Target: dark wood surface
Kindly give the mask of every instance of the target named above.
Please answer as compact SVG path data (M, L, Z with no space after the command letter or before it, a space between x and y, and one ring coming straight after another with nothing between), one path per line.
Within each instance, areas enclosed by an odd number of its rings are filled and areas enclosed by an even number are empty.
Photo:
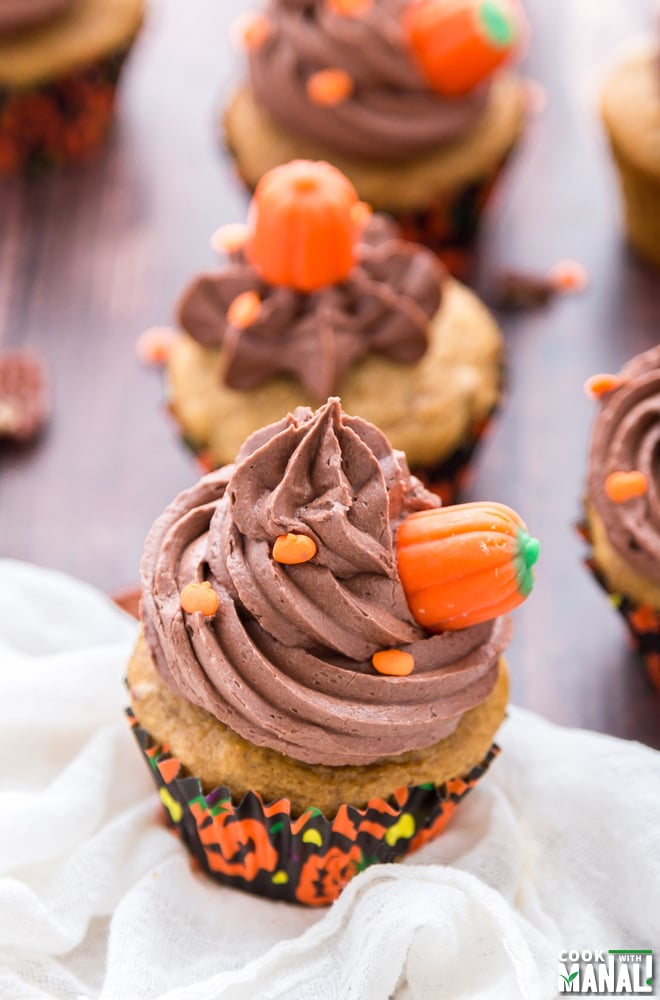
M46 436L30 451L0 450L0 554L68 571L110 592L135 580L145 533L166 504L198 475L164 411L161 373L143 368L135 358L135 338L147 326L170 323L174 297L195 270L214 263L208 237L221 223L244 220L247 199L214 137L218 111L241 65L227 40L228 25L247 4L225 0L162 0L153 4L148 22L124 75L116 130L103 156L85 170L33 180L0 183L0 348L31 345L45 355L53 379L54 411ZM595 372L615 370L630 356L657 342L660 328L660 277L627 252L620 235L618 191L596 112L598 83L618 45L652 26L652 0L528 0L534 32L524 71L547 90L548 107L531 122L526 138L488 214L482 235L477 287L485 296L502 268L542 273L559 258L576 258L589 269L589 291L559 300L546 308L502 317L509 353L509 388L501 414L479 457L472 495L515 505L543 543L536 591L516 616L517 632L510 654L514 701L563 724L591 728L660 746L660 700L635 667L620 620L581 565L583 547L573 528L579 513L592 406L581 391L584 379Z

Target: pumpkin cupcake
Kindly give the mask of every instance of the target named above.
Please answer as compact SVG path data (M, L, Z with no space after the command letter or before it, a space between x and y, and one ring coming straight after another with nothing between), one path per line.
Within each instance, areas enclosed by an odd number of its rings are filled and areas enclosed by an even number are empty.
M303 408L248 438L234 464L209 474L173 502L150 530L142 562L142 634L128 668L133 728L172 821L203 869L217 880L272 897L314 905L331 903L351 876L371 863L395 860L437 835L494 757L493 739L507 704L507 675L503 654L512 633L507 613L529 594L538 547L514 511L496 504L469 504L445 509L409 472L404 458L371 423L344 414L338 399L331 399L316 412Z
M242 177L251 190L269 169L295 158L324 159L336 164L349 178L363 200L397 218L407 238L424 242L462 272L465 268L463 251L473 238L484 202L522 131L525 115L524 85L508 68L519 52L525 32L522 13L515 0L305 0L270 0L264 12L242 23L250 80L235 92L223 117L226 141Z
M101 145L111 120L116 86L121 68L141 24L144 0L0 0L0 173L8 173L50 165L78 164L87 161Z
M348 180L331 164L296 161L270 171L258 184L246 227L227 226L218 234L228 253L228 266L196 278L183 294L177 312L184 334L173 342L167 365L170 405L186 439L210 469L232 462L245 438L262 425L274 422L299 405L317 405L334 392L340 392L347 411L358 414L380 426L396 448L405 450L414 472L447 499L453 496L466 464L500 396L503 339L493 318L472 292L450 277L431 251L400 238L392 221L382 215L371 216Z
M592 548L587 564L624 618L651 682L660 690L660 539L658 529L660 521L660 479L658 469L658 450L660 446L660 345L634 357L617 375L597 375L587 383L587 390L599 403L590 448L585 509L586 519L584 532Z
M639 254L660 268L660 47L655 43L636 51L619 62L609 75L604 85L601 103L601 110L621 184L625 213L625 225L629 242Z

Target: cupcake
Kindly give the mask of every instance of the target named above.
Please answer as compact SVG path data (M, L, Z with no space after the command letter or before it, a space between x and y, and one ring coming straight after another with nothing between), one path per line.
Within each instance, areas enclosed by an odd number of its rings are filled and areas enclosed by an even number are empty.
M454 495L470 456L500 396L503 340L494 319L473 293L449 276L431 251L399 238L395 225L385 215L370 215L348 180L330 164L296 161L270 171L258 184L246 227L226 227L219 233L229 256L225 268L196 277L180 298L178 317L183 333L171 346L167 365L170 405L186 440L210 468L232 463L244 439L258 428L279 419L299 405L318 405L332 393L340 393L347 411L361 415L383 429L395 448L406 451L412 470L447 500Z
M512 633L507 612L529 594L538 547L514 511L497 504L470 504L446 508L410 474L404 458L371 423L343 413L338 399L330 399L316 412L304 407L248 438L234 464L207 475L168 506L148 535L142 562L142 634L128 668L132 724L169 816L203 870L220 881L276 898L320 906L333 900L351 876L370 864L398 859L440 832L461 799L485 771L494 755L493 737L505 713L508 684L503 654Z
M349 178L363 200L397 218L407 238L424 242L463 269L461 251L471 242L487 195L522 132L525 115L524 86L508 67L519 51L524 31L522 14L515 0L354 0L270 0L264 11L246 23L243 31L250 79L233 94L224 116L225 139L244 181L252 190L267 171L294 158L325 159L337 165Z
M97 151L105 136L111 119L117 82L121 68L142 21L143 0L0 0L0 173L9 173L51 165L79 164L86 161Z
M592 546L587 564L627 623L635 647L652 683L660 690L660 539L658 533L660 502L660 481L658 471L658 450L660 446L660 346L656 346L629 361L618 375L597 375L587 383L587 390L599 403L590 447L585 508L586 517L584 533Z
M610 72L602 92L601 111L621 183L625 212L625 226L630 244L643 258L660 267L660 53L658 43L633 53L623 60Z

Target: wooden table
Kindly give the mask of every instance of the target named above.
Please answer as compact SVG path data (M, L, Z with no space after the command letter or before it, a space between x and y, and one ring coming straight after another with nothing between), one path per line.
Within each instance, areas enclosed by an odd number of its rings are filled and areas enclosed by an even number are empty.
M222 102L240 71L240 58L226 39L229 22L248 4L213 0L161 0L153 5L148 24L125 72L116 130L104 155L87 170L0 185L0 347L34 346L46 357L54 384L54 412L46 437L31 451L0 451L0 553L67 571L109 591L136 580L144 537L156 514L198 475L164 410L162 378L137 362L134 342L144 327L171 322L171 304L190 275L215 261L207 240L220 223L244 220L247 198L217 144L214 131ZM509 390L494 431L480 453L473 494L516 506L544 544L535 594L516 615L517 634L510 652L514 701L560 723L591 728L660 745L660 701L634 665L619 618L581 565L583 548L573 528L579 516L588 434L594 408L581 391L584 379L596 371L615 371L630 356L657 342L660 325L660 276L632 257L620 239L618 192L596 112L598 82L616 46L652 24L652 0L528 0L534 34L524 69L547 89L549 104L535 119L485 222L477 287L485 294L502 267L542 272L559 258L574 257L587 266L592 281L587 293L557 301L547 308L502 318L509 351Z

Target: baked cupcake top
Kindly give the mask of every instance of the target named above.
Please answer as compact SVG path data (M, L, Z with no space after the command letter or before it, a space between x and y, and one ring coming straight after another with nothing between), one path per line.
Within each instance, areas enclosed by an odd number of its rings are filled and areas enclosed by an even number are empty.
M272 169L262 178L253 197L248 224L237 234L237 227L227 227L232 237L226 241L227 267L197 277L185 291L178 306L178 319L185 332L206 347L223 347L223 379L228 386L242 391L257 387L280 373L291 374L319 403L337 390L346 371L370 350L407 365L419 360L427 349L429 324L440 306L446 272L431 251L398 238L395 225L385 216L371 216L345 175L327 163L300 160Z
M521 14L516 0L457 0L450 5L442 0L270 0L264 12L248 23L244 36L249 56L250 81L257 99L277 123L295 134L319 142L338 153L389 160L410 156L461 136L477 123L488 101L488 79L497 68L513 57L523 34Z
M656 346L630 360L617 375L595 376L588 385L592 395L598 397L599 409L594 425L589 456L587 488L587 504L600 518L611 546L640 575L660 585L660 346Z
M43 21L55 16L73 5L76 0L0 0L0 31L17 29Z
M362 764L432 745L453 731L464 712L484 701L496 682L499 657L512 636L510 620L498 613L518 604L531 588L530 566L536 559L521 521L505 508L489 513L489 535L473 539L453 507L438 512L439 500L410 475L405 459L371 423L344 414L336 398L314 412L304 407L248 438L235 463L207 476L175 500L153 526L146 543L142 566L144 632L161 678L181 697L203 708L245 738L307 763ZM442 609L443 594L418 587L421 560L427 559L433 511L448 515L465 565L448 609ZM513 550L497 526L504 510L517 535L514 561L503 570ZM399 565L396 540L406 528L407 563ZM480 562L490 557L498 563L490 580L481 573ZM418 623L425 613L433 618L434 633ZM498 604L498 578L509 581ZM444 549L446 566L454 567L452 556ZM421 549L415 547L420 531L426 540Z

